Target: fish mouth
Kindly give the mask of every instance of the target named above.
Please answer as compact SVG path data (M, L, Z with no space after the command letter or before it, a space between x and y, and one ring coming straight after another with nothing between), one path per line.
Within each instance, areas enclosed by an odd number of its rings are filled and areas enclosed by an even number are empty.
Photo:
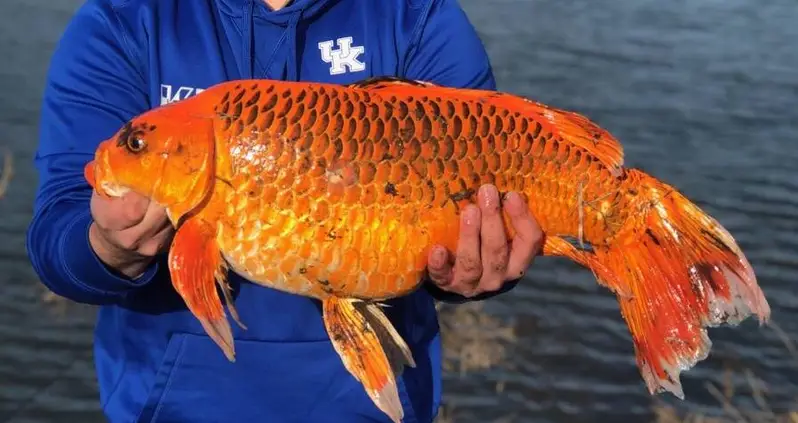
M125 186L110 182L105 181L100 184L98 193L99 193L107 197L117 198L121 197L125 195L131 191L131 189Z
M131 191L129 187L119 184L113 181L113 176L110 172L105 170L97 161L92 161L87 163L84 169L84 177L95 192L104 197L117 198L121 197Z

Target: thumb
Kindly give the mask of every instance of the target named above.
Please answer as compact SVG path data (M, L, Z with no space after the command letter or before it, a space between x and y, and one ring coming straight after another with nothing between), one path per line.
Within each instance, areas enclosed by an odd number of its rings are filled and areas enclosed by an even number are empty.
M429 249L427 271L432 282L441 287L449 285L452 280L452 271L453 267L451 257L451 255L446 248L440 245L436 245Z

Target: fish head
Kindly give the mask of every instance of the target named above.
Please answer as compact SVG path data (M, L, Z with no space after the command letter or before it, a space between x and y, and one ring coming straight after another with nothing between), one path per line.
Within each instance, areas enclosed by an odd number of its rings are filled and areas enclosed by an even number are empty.
M212 119L194 117L173 113L164 108L152 110L130 120L110 138L101 142L95 152L94 159L85 166L84 175L89 184L102 197L120 197L131 191L148 198L164 207L173 223L195 208L209 195L214 179L214 134Z

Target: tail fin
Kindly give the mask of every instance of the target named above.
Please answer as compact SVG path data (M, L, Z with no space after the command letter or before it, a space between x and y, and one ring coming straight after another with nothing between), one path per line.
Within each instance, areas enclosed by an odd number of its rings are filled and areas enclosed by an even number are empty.
M617 292L622 314L627 323L634 342L638 366L651 394L668 391L680 398L685 398L678 375L707 357L711 347L706 328L724 324L737 325L752 314L758 316L761 325L769 319L770 308L749 263L731 235L715 220L673 188L638 170L627 170L629 183L634 183L641 195L646 195L647 210L628 221L608 248L596 248L594 260L604 265L595 275Z

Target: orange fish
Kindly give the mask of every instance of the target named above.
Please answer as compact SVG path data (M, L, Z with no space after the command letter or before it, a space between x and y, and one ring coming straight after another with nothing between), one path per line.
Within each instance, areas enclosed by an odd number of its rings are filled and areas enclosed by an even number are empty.
M766 323L771 312L752 269L730 233L671 186L639 170L623 167L623 148L613 136L583 116L505 93L446 87L383 76L348 85L258 80L224 82L188 99L142 113L97 148L95 159L86 166L86 178L99 194L117 196L133 190L164 206L177 231L169 254L169 270L176 291L231 361L234 357L234 341L219 291L232 318L241 325L225 281L227 268L260 285L322 300L324 324L347 370L361 382L376 405L398 423L404 415L395 382L404 365L414 366L413 355L381 310L381 301L408 294L420 286L430 246L439 242L454 251L458 237L458 210L473 200L480 184L494 183L501 192L520 192L545 233L544 256L563 256L592 270L600 284L615 292L633 339L639 368L651 394L665 390L683 398L679 375L707 356L711 345L705 327L738 323L753 314ZM505 214L509 237L515 235Z

